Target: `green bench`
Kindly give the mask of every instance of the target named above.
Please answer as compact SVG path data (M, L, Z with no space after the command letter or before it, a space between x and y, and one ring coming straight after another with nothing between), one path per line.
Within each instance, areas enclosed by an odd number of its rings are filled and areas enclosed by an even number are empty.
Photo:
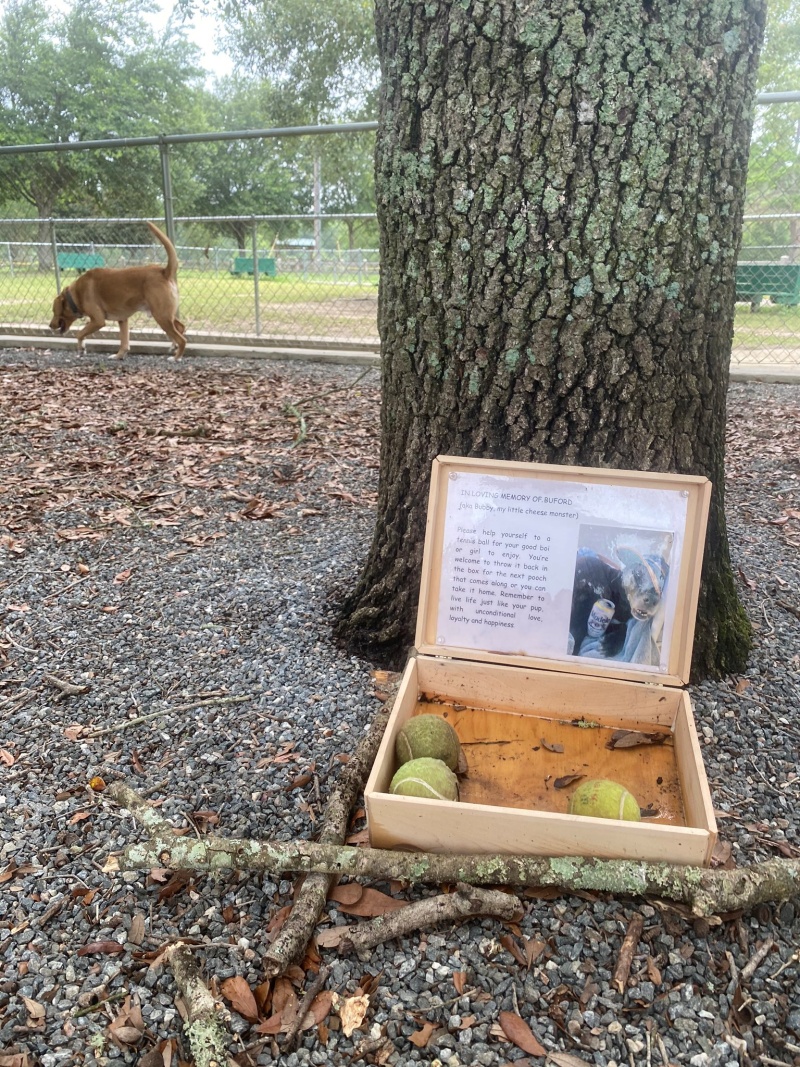
M75 269L79 272L98 267L103 267L105 264L104 256L98 254L82 253L57 253L57 260L59 269Z
M736 301L749 302L753 311L757 310L764 296L768 296L776 303L791 306L800 306L800 263L739 263L736 269Z
M254 271L254 261L253 257L235 257L233 261L233 266L230 273L233 275L240 275L244 274L253 275ZM268 257L260 257L258 260L258 271L260 275L266 275L272 277L276 277L276 262L274 258Z

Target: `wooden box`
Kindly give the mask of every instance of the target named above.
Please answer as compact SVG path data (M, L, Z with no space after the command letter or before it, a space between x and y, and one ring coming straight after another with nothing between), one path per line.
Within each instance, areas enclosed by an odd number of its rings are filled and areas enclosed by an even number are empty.
M710 488L706 478L439 456L433 463L415 648L408 662L365 793L371 846L445 852L575 855L708 865L716 838L716 825L690 701L682 687L688 680ZM458 802L391 795L388 788L396 768L395 738L411 716L425 712L443 715L457 729L467 766ZM580 781L577 776L618 780L637 798L644 817L638 822L571 815L568 800ZM586 602L596 596L591 613L587 629Z

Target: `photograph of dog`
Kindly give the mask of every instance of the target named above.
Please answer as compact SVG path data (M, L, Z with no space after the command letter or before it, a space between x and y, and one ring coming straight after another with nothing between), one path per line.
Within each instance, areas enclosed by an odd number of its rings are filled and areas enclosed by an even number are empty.
M176 358L181 358L186 347L185 326L177 317L178 301L177 277L178 259L172 241L157 227L148 221L148 228L166 249L168 262L166 266L151 265L120 268L97 267L88 270L60 292L54 302L50 329L65 334L78 319L87 318L88 322L77 334L78 353L85 352L84 340L102 329L108 321L117 321L120 331L120 347L113 358L123 358L129 350L130 337L129 318L138 311L148 311L173 343L172 350Z

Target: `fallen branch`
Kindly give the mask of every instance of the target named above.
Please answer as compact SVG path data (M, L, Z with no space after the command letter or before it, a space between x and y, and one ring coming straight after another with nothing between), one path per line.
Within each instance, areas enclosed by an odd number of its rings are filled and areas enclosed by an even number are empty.
M612 980L612 985L616 988L618 993L622 994L626 987L632 963L644 926L644 918L640 913L636 913L631 920L622 944Z
M461 854L445 855L362 848L304 841L274 842L208 836L198 839L178 836L143 799L121 781L108 786L106 794L130 810L139 823L154 830L150 842L128 846L119 856L110 856L104 868L105 872L147 870L159 866L207 871L254 870L277 874L287 872L308 872L385 881L395 879L418 883L557 887L566 891L598 891L627 896L650 896L677 901L688 905L696 916L714 915L767 902L787 899L800 893L800 860L776 858L741 869L717 870L631 860L606 860L583 857L551 857L497 854Z
M51 674L44 674L43 677L44 682L59 690L65 696L71 696L84 694L90 690L90 685L79 685L71 683Z
M208 699L193 701L188 703L167 708L119 722L107 727L99 728L89 731L81 735L82 738L93 739L110 733L121 732L133 726L173 713L190 710L202 707L224 704L244 703L254 698L250 696L220 696Z
M418 901L364 923L349 928L341 943L342 951L355 950L361 960L369 958L369 951L379 944L446 922L455 922L478 915L490 915L505 921L519 920L522 916L522 909L516 896L497 890L486 890L460 883L455 893L444 894Z
M227 1050L230 1037L222 1023L215 999L200 976L200 969L190 949L186 944L179 942L165 950L164 959L169 964L187 1010L187 1017L184 1023L184 1032L196 1067L225 1067L229 1061Z
M383 735L389 715L388 710L383 710L375 718L369 730L340 774L331 793L319 836L321 846L335 848L342 845L346 837L352 809L367 780ZM276 939L265 954L265 973L268 978L280 975L303 954L324 909L328 894L338 871L309 873L296 897L290 915Z
M329 974L329 968L322 967L309 987L297 1009L295 1016L291 1023L283 1045L284 1054L291 1052L301 1031L304 1020L315 998L324 986Z

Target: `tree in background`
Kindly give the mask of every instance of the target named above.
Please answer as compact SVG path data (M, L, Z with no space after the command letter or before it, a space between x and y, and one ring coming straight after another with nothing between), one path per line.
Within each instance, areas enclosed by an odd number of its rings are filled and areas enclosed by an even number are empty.
M706 474L714 484L693 663L696 676L742 669L749 649L750 627L737 598L729 559L724 512L725 417L734 306L734 285L760 43L765 15L765 0L546 0L534 7L508 0L422 5L409 0L376 0L376 20L383 78L375 170L382 262L379 316L383 361L382 449L377 524L365 569L337 628L350 645L396 664L413 640L431 459L439 453L602 467Z
M777 259L786 254L793 263L800 259L800 219L796 218L800 201L800 103L769 104L758 110L751 149L747 189L746 213L765 215L783 215L788 217L747 223L745 243L756 248L747 256L762 260ZM798 57L800 53L800 2L796 0L770 0L766 36L759 69L759 90L766 92L778 92L796 88L798 80Z
M296 121L308 124L374 116L378 78L377 52L371 0L217 0L215 7L226 28L228 46L243 67L268 79L291 100Z
M171 30L159 38L143 16L153 5L141 0L85 0L59 15L40 0L10 0L0 20L0 137L4 144L52 143L173 132L196 122L200 71L197 51L179 31ZM64 152L0 158L0 200L27 204L39 218L92 214L97 210L147 214L160 209L160 171L157 152L131 152L120 149L98 154Z
M207 215L278 215L307 213L311 206L311 173L307 148L298 138L248 139L176 146L172 148L173 184L178 191L181 213ZM206 99L205 122L208 129L234 131L287 125L282 93L264 79L243 82L238 78L227 77L218 81ZM224 224L242 254L249 254L250 228L248 220L232 220Z
M285 124L314 124L373 119L377 103L378 65L371 0L229 0L217 0L215 7L226 28L229 48L242 67L268 80L288 103ZM373 139L314 137L301 145L316 186L314 199L325 213L374 211ZM355 246L355 222L348 224L348 247ZM322 237L320 225L316 227L318 250Z

